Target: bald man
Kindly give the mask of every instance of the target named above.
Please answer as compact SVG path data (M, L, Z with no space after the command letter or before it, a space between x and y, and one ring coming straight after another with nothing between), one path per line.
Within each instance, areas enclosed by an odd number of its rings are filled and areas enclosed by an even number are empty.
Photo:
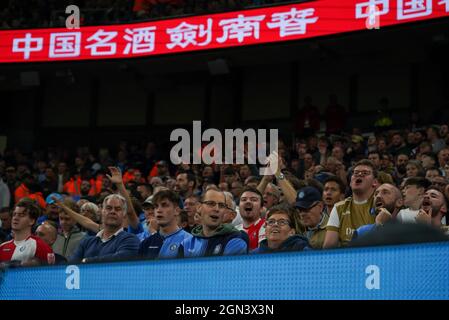
M55 242L57 238L57 231L56 227L52 224L48 222L43 222L36 230L36 235L49 245L51 248ZM65 257L55 253L55 264L65 264L67 261Z

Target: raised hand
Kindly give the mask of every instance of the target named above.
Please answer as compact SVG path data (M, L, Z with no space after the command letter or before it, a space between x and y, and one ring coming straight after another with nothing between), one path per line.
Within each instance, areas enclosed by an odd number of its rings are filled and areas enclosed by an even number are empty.
M61 208L63 205L63 203L55 196L51 196L51 199L54 201L55 205Z
M378 225L382 225L392 219L392 215L391 214L387 209L383 208L382 207L377 215L376 214L375 223Z
M109 180L114 184L120 184L123 182L122 177L122 175L120 170L118 167L114 167L110 166L112 167L108 167L111 173L111 175L106 175Z
M415 219L416 219L416 222L427 224L431 224L431 210L433 209L430 209L427 211L423 209L420 209Z

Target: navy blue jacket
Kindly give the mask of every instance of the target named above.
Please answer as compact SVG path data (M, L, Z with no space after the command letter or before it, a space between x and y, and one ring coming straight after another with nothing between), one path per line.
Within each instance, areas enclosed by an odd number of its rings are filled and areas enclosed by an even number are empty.
M259 248L254 249L251 253L272 253L276 252L297 251L301 251L310 249L308 239L303 236L297 235L293 235L283 242L278 249L272 249L268 247L268 243L266 239L260 242Z
M133 234L123 231L118 234L113 236L109 241L103 243L100 237L96 236L88 236L83 239L75 252L69 259L69 263L76 263L86 258L86 262L112 261L120 259L129 258L137 256L140 242L138 238Z
M178 230L168 235L163 236L158 232L150 236L141 242L139 249L139 256L142 256L144 258L149 258L153 259L158 258L176 258L178 255L178 251L180 246L183 241L192 238L191 234L182 229L178 229Z

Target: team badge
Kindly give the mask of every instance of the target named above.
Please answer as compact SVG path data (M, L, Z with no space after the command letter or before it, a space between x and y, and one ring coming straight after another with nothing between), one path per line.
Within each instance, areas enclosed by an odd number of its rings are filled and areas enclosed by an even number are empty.
M213 254L219 254L220 251L222 246L220 245L222 244L218 244L215 248L214 247Z

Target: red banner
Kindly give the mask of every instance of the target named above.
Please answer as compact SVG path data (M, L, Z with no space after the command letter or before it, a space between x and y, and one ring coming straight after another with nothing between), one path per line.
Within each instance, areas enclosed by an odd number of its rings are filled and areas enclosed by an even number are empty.
M79 29L71 29L60 28L0 31L0 63L123 58L128 58L249 45L304 39L359 30L370 29L374 32L381 27L449 16L449 0L319 0L312 2L231 12L226 13L122 25L83 27Z

